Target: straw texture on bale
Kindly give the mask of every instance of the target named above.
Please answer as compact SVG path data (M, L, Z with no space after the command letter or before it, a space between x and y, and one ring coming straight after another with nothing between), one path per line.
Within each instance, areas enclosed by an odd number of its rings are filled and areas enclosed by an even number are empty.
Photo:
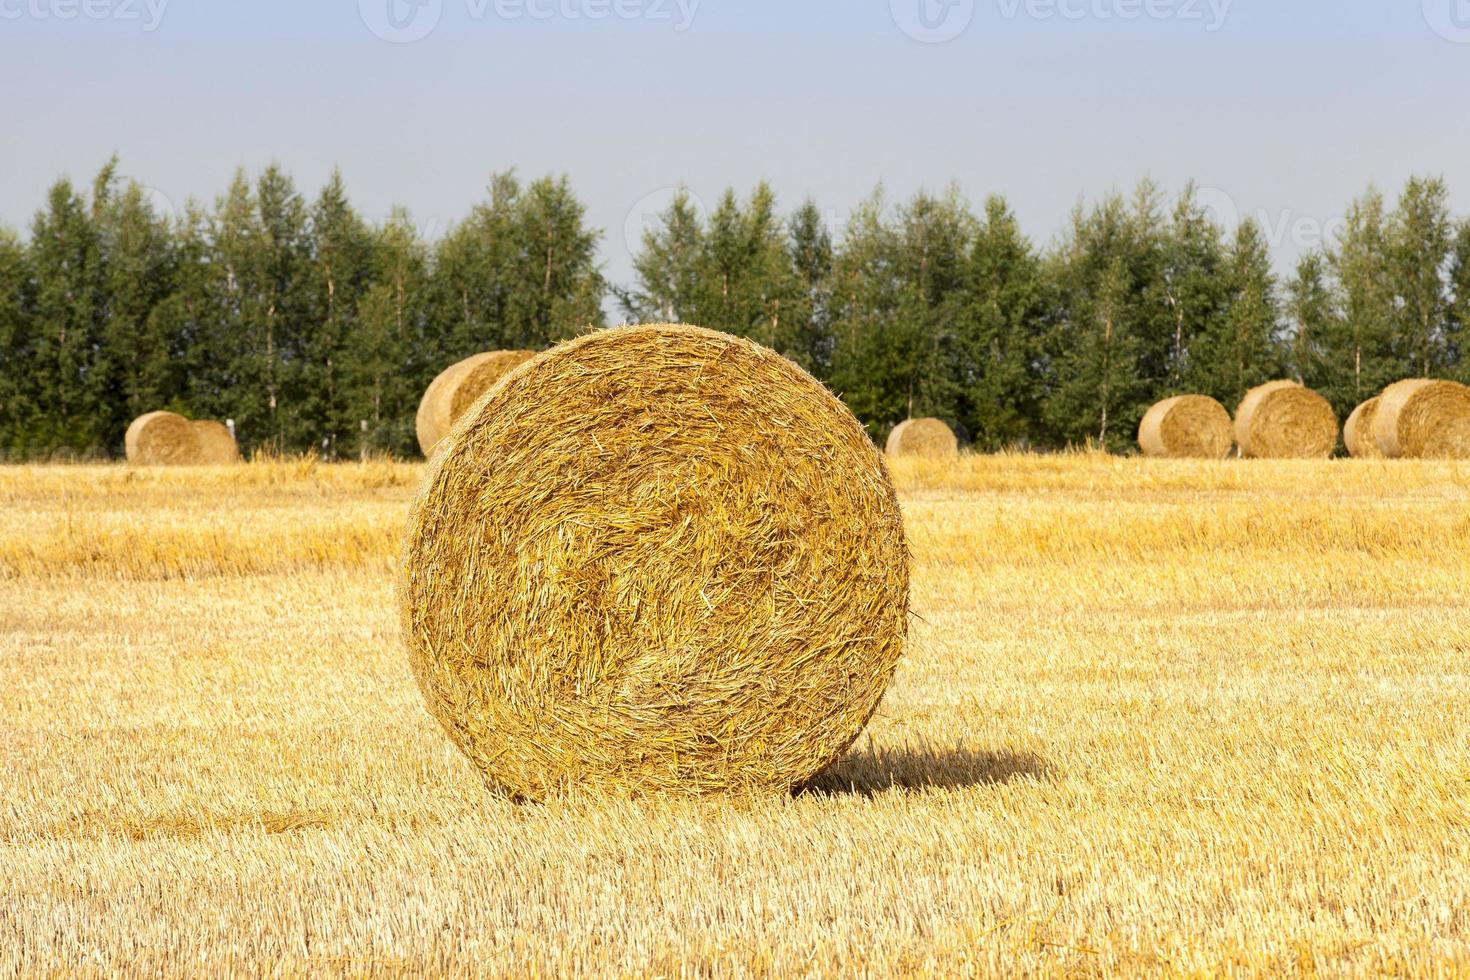
M1242 456L1252 458L1326 458L1332 455L1338 443L1338 420L1330 404L1322 396L1294 381L1284 380L1271 382L1252 389L1246 394L1237 411L1235 421L1235 438Z
M822 771L852 744L876 708L904 649L908 603L908 556L898 502L881 456L846 406L797 366L753 342L689 326L651 325L598 331L550 350L508 376L454 428L432 460L411 512L400 581L400 614L413 668L430 709L454 742L491 781L522 797L541 798L569 790L702 793L789 788Z
M894 456L946 457L958 455L958 438L946 423L936 418L909 419L894 428L889 435L886 445L887 455Z
M200 450L199 436L192 423L183 416L167 411L154 411L136 418L129 426L125 434L125 452L128 462L134 465L179 465L196 463Z
M1156 404L1145 415L1140 425L1138 443L1146 456L1166 458L1201 458L1220 459L1229 454L1234 442L1232 423L1227 410L1213 398L1197 395L1184 395L1170 398Z
M534 356L533 351L497 351L477 354L451 365L438 375L426 389L416 415L416 435L423 454L427 457L453 426L454 422L462 415L501 378Z
M1390 385L1380 396L1373 432L1379 451L1388 458L1470 458L1470 388L1455 382L1423 379L1410 379Z
M1378 447L1374 430L1374 423L1380 403L1380 397L1374 397L1362 403L1355 408L1344 425L1343 434L1344 442L1349 454L1355 458L1381 458L1383 454Z
M224 465L240 462L240 455L235 439L226 425L220 422L211 420L192 421L198 443L198 453L197 462L204 465Z

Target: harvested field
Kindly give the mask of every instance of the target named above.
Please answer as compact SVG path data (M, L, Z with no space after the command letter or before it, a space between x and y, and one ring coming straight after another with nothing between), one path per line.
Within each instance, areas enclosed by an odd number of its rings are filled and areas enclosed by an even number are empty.
M1450 972L1470 970L1470 597L1470 519L1470 465L1448 461L1168 461L1078 455L893 461L913 563L911 647L871 725L849 754L802 794L606 803L592 796L518 805L491 793L426 712L398 633L393 574L419 465L261 462L225 469L52 466L0 468L0 801L0 973L355 974L436 971L806 974L924 972Z

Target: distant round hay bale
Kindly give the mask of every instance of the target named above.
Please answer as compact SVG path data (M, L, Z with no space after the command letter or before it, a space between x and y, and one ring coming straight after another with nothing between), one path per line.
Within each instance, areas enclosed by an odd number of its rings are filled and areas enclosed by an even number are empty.
M958 439L947 423L937 418L920 418L902 422L891 431L886 444L886 452L889 456L952 457L958 454Z
M1345 444L1349 454L1355 458L1381 458L1383 454L1378 447L1374 432L1374 422L1381 403L1380 397L1374 397L1358 405L1350 415L1344 426L1343 435Z
M227 465L239 462L241 457L234 437L226 425L217 421L209 420L201 420L192 422L199 445L199 453L195 462L204 465Z
M1234 442L1232 423L1228 412L1216 399L1198 395L1183 395L1166 399L1153 406L1145 415L1140 425L1138 443L1146 456L1166 458L1199 458L1220 459L1229 454Z
M457 746L494 782L523 797L539 798L580 787L622 793L790 788L823 770L851 745L877 707L904 647L908 604L908 556L898 502L881 456L846 406L797 366L750 341L688 326L646 325L599 331L561 345L512 373L453 430L433 457L410 518L398 593L404 634L426 703Z
M155 411L140 416L131 423L125 434L125 451L128 462L134 465L181 465L195 463L200 451L199 436L192 423L183 416L167 411Z
M1379 450L1388 458L1470 458L1470 388L1456 382L1421 379L1410 379L1391 385L1381 394L1377 413L1373 423L1373 433Z
M440 373L426 389L416 415L416 433L422 452L427 457L452 427L455 421L501 378L534 356L534 351L493 351L474 355L450 366Z
M1338 421L1332 407L1322 396L1294 381L1285 380L1271 382L1251 389L1240 404L1235 418L1235 437L1242 456L1253 458L1326 458L1332 455L1338 443Z

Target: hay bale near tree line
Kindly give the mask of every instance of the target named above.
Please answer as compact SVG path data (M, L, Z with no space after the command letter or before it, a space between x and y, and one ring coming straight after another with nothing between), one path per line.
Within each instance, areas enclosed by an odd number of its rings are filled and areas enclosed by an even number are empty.
M125 454L128 461L135 465L174 465L191 463L198 452L198 440L191 422L183 416L167 411L154 411L136 418L125 432Z
M1228 455L1234 443L1232 424L1228 411L1216 399L1198 395L1183 395L1166 399L1153 406L1145 415L1140 425L1138 443L1146 456L1164 458L1197 458L1220 459Z
M951 428L942 420L935 418L920 418L903 421L890 432L885 448L887 455L894 457L909 456L936 458L952 457L958 455L958 440Z
M1328 458L1336 450L1339 432L1337 416L1325 398L1295 381L1283 380L1270 382L1250 390L1240 404L1235 418L1235 437L1242 456L1252 458Z
M174 412L154 411L139 417L130 424L125 435L125 454L129 463L135 465L220 465L238 462L240 458L234 438L222 423L211 421L192 421Z
M1470 458L1470 388L1455 382L1424 379L1410 379L1390 385L1380 396L1372 431L1379 451L1388 458Z
M908 606L908 557L899 505L881 456L849 409L799 367L750 341L686 325L645 325L599 331L561 345L513 372L453 430L433 457L410 516L399 590L404 638L428 707L458 747L494 782L525 798L542 798L575 787L634 793L663 790L693 793L790 788L823 770L849 748L878 705L904 647Z
M536 355L534 351L496 351L477 354L451 365L439 374L426 389L416 415L416 434L422 452L427 457L453 426L454 422L504 376Z
M1349 454L1355 458L1382 458L1383 454L1378 447L1374 431L1374 423L1381 401L1380 397L1374 397L1358 405L1350 415L1344 426L1343 435L1345 444Z
M241 456L235 439L226 424L210 419L191 422L199 447L199 455L198 462L203 465L227 465L240 462Z

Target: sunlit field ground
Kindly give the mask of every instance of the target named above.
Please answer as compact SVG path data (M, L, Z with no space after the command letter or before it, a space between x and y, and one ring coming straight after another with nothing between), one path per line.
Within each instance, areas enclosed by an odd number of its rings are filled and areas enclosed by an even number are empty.
M424 712L397 639L392 575L407 503L420 471L409 465L258 464L231 470L131 471L124 466L0 468L0 972L261 972L771 973L1470 971L1470 464L1168 462L1076 456L979 458L897 468L915 562L913 645L873 726L844 761L805 792L773 799L509 802L487 791Z

